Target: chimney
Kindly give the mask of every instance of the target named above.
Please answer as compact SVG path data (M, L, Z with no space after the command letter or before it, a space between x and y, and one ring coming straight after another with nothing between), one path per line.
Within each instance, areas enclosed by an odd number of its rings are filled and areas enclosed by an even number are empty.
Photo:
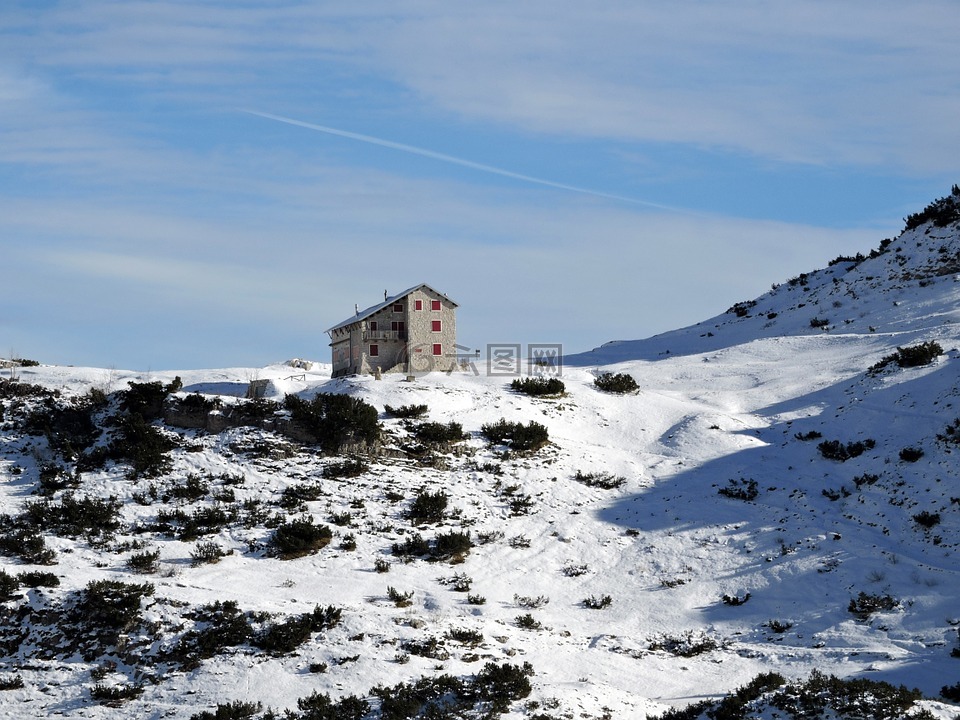
M355 315L359 316L359 308L358 304L355 304Z
M384 301L386 301L388 297L388 293L386 289L384 291Z

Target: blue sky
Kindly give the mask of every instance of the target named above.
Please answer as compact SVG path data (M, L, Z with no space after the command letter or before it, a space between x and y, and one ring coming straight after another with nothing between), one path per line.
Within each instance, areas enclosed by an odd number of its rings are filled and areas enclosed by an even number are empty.
M638 338L701 321L798 273L823 266L836 255L868 250L901 230L902 219L960 182L959 5L955 2L604 2L340 2L16 1L0 5L0 281L6 306L0 317L0 356L15 355L53 363L142 370L262 365L295 357L329 360L325 329L391 292L425 281L459 301L459 341L474 348L490 342L560 342L572 353L612 340ZM317 130L312 125L377 139L377 143ZM485 171L484 165L548 184Z

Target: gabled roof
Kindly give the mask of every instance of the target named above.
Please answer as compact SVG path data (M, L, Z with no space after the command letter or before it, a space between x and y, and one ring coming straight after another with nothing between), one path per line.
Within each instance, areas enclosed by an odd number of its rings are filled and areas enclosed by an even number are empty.
M426 284L422 283L401 292L388 298L382 302L365 309L325 331L327 334L331 333L335 330L348 326L361 321L371 316L390 305L402 299L418 289L425 288L444 299L455 307L459 306L455 301Z

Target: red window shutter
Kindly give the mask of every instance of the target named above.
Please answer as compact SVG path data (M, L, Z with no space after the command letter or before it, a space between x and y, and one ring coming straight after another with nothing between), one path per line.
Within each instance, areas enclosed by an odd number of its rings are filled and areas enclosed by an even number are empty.
M378 322L376 321L371 321L370 324L370 331L376 332L378 329Z
M402 303L395 303L393 306L393 312L398 313L404 312L403 311L403 307Z
M437 344L433 344L433 354L434 356L438 356L442 355L442 345L439 343L435 343Z
M371 344L370 347L369 355L372 357L377 357L379 354L379 348L377 344Z
M431 303L431 307L432 311L440 311L441 309L441 301L439 300L432 300Z
M418 299L419 300L415 300L415 310L418 311L422 311L423 307L423 301Z
M438 320L432 320L432 332L442 332L442 321Z

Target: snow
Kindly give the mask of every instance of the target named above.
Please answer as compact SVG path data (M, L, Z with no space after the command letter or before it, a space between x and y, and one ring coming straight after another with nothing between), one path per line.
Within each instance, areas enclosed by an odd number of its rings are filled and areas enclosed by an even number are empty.
M101 577L153 583L157 591L144 612L174 623L177 603L200 604L232 598L245 610L287 614L310 611L317 604L344 608L342 624L279 659L240 651L206 661L194 671L172 675L118 709L101 707L88 698L90 664L75 658L30 664L19 670L27 687L0 693L0 717L181 718L230 700L257 700L280 711L316 689L340 697L438 672L471 675L486 660L534 665L532 698L578 717L638 718L729 692L765 671L803 679L814 669L917 687L931 698L960 679L960 665L949 653L957 645L960 526L956 456L935 437L960 414L958 344L959 277L931 274L943 245L960 254L957 231L922 227L898 237L889 252L861 263L839 263L760 297L745 318L728 312L692 327L638 341L616 342L564 361L565 397L537 400L510 391L508 378L462 373L331 380L329 364L141 373L91 368L25 367L14 370L20 380L83 396L91 387L116 392L129 382L182 379L183 389L236 402L252 380L269 380L268 397L348 392L377 407L427 403L430 420L463 424L468 452L446 456L446 469L421 466L413 459L383 456L359 479L322 481L328 495L307 505L310 516L327 525L333 513L352 512L355 527L333 527L335 541L315 555L284 562L249 548L269 535L264 527L232 527L211 538L234 552L215 565L190 566L191 543L150 535L149 546L160 548L162 571L146 578L125 568L125 554L93 548L83 541L51 538L62 586L46 593L63 595ZM173 475L233 473L246 477L237 498L272 497L297 480L316 479L327 460L307 451L285 460L254 460L229 448L245 431L231 430L218 435L194 434L195 448L176 450ZM399 561L388 549L413 530L387 489L411 498L419 488L444 489L460 515L422 533L464 528L496 539L474 547L462 564ZM3 508L10 514L26 503L43 448L7 433L0 437ZM479 436L481 425L502 419L546 424L553 444L535 454L504 459ZM448 641L449 659L398 658L401 642L465 628L483 633L483 646L472 650ZM132 524L157 512L131 499L147 482L131 483L119 469L89 474L84 489L124 499L124 519ZM895 348L935 340L947 351L930 366L865 372ZM843 442L873 439L876 446L844 464L822 458L814 441L796 439L810 430ZM720 648L688 658L648 649L652 640L688 634L714 639ZM858 621L846 608L859 591L891 594L901 602L898 609ZM621 396L598 392L592 382L599 371L630 373L640 384L639 393ZM621 474L627 482L617 489L590 488L572 479L576 471ZM531 514L512 516L502 490L512 484L535 501ZM760 493L750 502L722 496L717 490L739 480L755 480ZM486 603L476 606L441 581L465 573ZM412 606L399 609L387 598L387 586L414 593ZM941 513L941 524L924 531L911 518L922 510ZM518 628L514 619L529 611L543 626L538 631ZM582 607L584 598L607 595L613 603L600 611ZM923 447L923 458L907 464L897 454L907 446ZM516 596L549 598L538 610L519 607ZM956 706L929 703L936 717L956 716ZM853 479L866 473L881 475L879 483L857 487ZM402 423L383 416L384 428L402 438ZM356 536L355 552L337 548L348 531ZM749 601L733 607L721 598L748 594ZM377 558L391 561L388 574L373 571ZM828 330L811 327L812 318L828 318ZM306 669L319 661L330 667L320 675ZM770 629L771 620L790 625L782 634ZM508 542L520 536L530 541L524 549ZM11 573L31 568L4 562Z

